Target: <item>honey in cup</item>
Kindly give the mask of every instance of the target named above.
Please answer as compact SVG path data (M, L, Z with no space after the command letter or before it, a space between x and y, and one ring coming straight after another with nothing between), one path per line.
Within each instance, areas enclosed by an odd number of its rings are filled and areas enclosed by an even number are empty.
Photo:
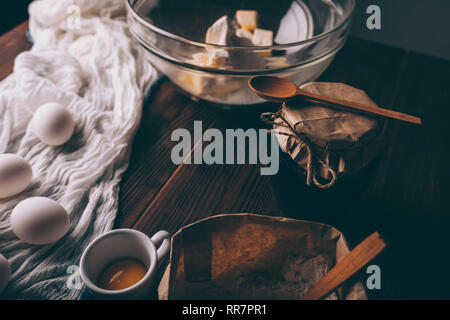
M131 259L122 259L112 263L105 268L100 275L99 280L99 285L102 289L111 290L120 290L125 289L132 286L140 281L144 277L147 272L147 267L139 261Z

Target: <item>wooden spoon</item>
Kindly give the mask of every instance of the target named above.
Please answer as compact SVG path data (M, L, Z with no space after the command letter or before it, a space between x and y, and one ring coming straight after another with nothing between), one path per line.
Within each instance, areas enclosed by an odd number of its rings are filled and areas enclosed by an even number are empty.
M326 104L335 107L343 108L352 111L356 111L368 114L399 120L415 124L421 125L422 121L420 118L383 108L361 104L350 101L328 97L308 92L300 88L292 82L286 79L270 76L257 76L249 79L248 83L251 90L263 98L269 101L279 103L291 100L299 96Z
M338 263L317 283L300 299L305 300L317 300L323 298L333 291L349 278L361 269L380 253L386 246L384 241L380 237L379 232L375 232L359 244L352 250Z

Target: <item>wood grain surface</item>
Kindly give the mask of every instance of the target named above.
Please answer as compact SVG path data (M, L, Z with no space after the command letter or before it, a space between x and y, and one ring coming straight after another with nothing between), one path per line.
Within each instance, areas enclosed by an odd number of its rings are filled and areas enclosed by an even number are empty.
M27 39L26 35L26 31L28 27L28 22L24 22L12 30L8 32L0 37L0 80L2 80L7 76L13 71L14 59L19 53L24 51L29 50L30 46Z
M170 140L172 131L177 128L188 128L192 133L194 120L203 121L203 129L216 128L223 131L227 128L265 128L259 117L260 112L274 111L275 105L267 105L235 111L226 111L193 101L180 93L168 80L163 80L144 109L142 124L133 142L130 164L120 186L119 209L115 227L132 227L151 234L162 228L172 232L189 223L214 214L246 212L293 217L329 223L343 231L352 247L378 229L388 245L387 249L371 263L381 266L382 289L368 292L370 298L391 299L450 298L450 260L448 250L450 239L450 204L449 195L450 172L448 165L450 154L450 137L448 124L450 116L450 62L378 44L350 38L328 70L321 76L320 81L341 82L362 89L380 106L396 106L396 111L421 116L424 124L420 127L392 121L387 124L382 151L376 162L369 169L362 184L355 183L343 191L351 201L330 202L327 197L308 205L309 193L298 189L299 179L282 170L274 177L260 176L258 165L174 165L170 159L171 150L175 143ZM12 70L14 58L21 52L29 48L25 35L27 23L0 37L0 79L6 77ZM356 275L364 282L368 276L364 270Z

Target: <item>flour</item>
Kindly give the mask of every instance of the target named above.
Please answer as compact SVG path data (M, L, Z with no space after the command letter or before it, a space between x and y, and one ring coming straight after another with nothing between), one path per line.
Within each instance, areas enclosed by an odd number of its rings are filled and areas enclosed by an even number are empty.
M275 275L262 272L256 272L246 275L240 276L237 280L237 293L241 299L279 299L283 300L295 299L299 299L311 289L327 272L330 268L331 264L330 257L323 254L312 258L307 258L296 255L291 255L287 257L280 274Z

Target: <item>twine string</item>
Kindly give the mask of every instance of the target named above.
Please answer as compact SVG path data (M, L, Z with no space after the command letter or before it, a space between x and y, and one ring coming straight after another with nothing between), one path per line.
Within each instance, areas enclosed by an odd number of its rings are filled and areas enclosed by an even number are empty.
M283 117L279 111L276 113L268 112L261 114L261 119L268 124L274 127L282 127L287 129L290 133L275 131L279 134L291 137L298 141L300 147L300 151L304 148L307 154L306 165L306 182L309 187L313 181L315 186L321 189L327 189L334 185L337 177L336 172L326 163L320 157L314 147L314 146L306 135L296 130L297 125L302 124L304 121L299 121L292 126L290 122ZM326 169L331 176L331 178L325 183L320 182L317 177L317 168L319 164ZM278 118L282 122L277 122Z

